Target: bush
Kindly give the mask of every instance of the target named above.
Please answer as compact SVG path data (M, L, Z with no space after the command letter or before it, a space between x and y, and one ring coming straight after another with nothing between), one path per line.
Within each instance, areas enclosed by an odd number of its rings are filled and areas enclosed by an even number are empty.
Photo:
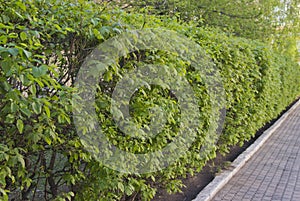
M168 19L129 13L118 10L111 10L93 2L79 1L42 0L28 1L15 0L9 1L1 0L0 9L2 14L0 20L0 80L0 106L1 110L0 117L0 185L1 199L16 198L22 200L30 199L83 200L149 200L153 198L158 188L166 188L170 192L180 191L182 186L181 177L200 171L207 161L215 156L217 150L225 153L230 145L241 144L252 137L258 129L276 116L299 95L299 65L289 60L287 55L280 55L261 43L240 38L230 37L214 29L206 29ZM131 115L137 125L141 126L149 124L151 118L147 109L157 105L161 106L168 112L167 127L151 141L145 141L140 145L141 141L124 135L117 129L110 112L112 89L127 72L142 64L153 64L173 67L165 69L167 73L173 69L188 80L198 99L197 103L201 111L198 118L202 120L195 132L196 138L188 152L173 164L158 172L142 174L132 174L119 172L108 168L96 159L86 150L77 134L73 120L72 111L80 108L72 107L72 96L78 92L74 85L77 74L84 60L97 45L121 33L140 28L162 28L176 31L199 44L212 59L221 73L226 94L226 108L227 112L223 132L217 146L210 144L210 151L200 157L201 149L206 144L204 140L211 123L217 124L217 118L211 122L212 113L208 92L201 76L191 64L173 54L157 50L138 51L116 60L116 65L111 65L98 85L99 89L96 98L96 109L99 121L107 137L116 145L134 153L142 153L152 150L160 150L177 135L179 123L186 122L181 118L178 100L170 95L170 90L161 86L144 87L137 91L131 101Z

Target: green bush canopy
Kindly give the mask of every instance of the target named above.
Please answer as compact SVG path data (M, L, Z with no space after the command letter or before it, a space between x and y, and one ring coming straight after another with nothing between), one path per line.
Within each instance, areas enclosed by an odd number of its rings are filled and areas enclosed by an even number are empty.
M253 137L258 129L277 116L300 95L300 67L286 55L279 54L263 43L231 36L215 29L197 27L191 23L182 23L174 19L143 14L129 13L116 9L110 9L100 4L86 1L58 0L1 0L0 7L0 98L0 199L39 200L151 200L155 195L158 188L165 188L170 193L179 191L183 186L181 179L200 171L207 161L215 157L217 152L226 153L231 145L241 144ZM217 124L218 118L211 122L212 110L208 89L203 77L191 64L177 55L155 49L138 50L114 60L114 64L107 67L102 78L98 80L94 106L101 127L109 141L119 148L132 153L158 152L176 137L179 128L188 129L188 119L182 116L178 99L162 84L138 88L130 101L130 115L134 123L141 128L151 122L151 113L148 109L160 105L166 115L165 126L158 135L147 139L134 138L121 132L117 127L110 110L114 88L120 79L138 66L149 64L162 66L161 73L168 74L175 72L186 79L193 90L199 109L199 124L193 131L195 139L185 154L173 163L160 171L139 174L119 172L108 167L94 157L92 153L88 152L77 132L72 111L82 109L73 102L78 90L75 84L77 75L85 59L98 45L118 35L136 30L152 30L171 30L194 42L205 52L220 73L226 101L226 115L221 135L217 143L205 143L205 137L210 132L217 134L216 128L212 132L209 127ZM209 145L208 151L201 155L201 148Z

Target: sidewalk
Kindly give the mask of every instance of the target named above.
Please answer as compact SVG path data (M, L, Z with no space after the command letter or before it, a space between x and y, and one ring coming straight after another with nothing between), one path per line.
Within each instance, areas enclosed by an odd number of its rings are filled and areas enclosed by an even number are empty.
M300 105L298 105L287 117L277 129L272 134L262 146L245 164L211 200L215 201L268 201L266 200L273 201L300 201Z

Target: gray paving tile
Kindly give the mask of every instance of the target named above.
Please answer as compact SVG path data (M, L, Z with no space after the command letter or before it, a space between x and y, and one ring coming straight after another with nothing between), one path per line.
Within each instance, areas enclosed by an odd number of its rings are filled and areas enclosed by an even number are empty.
M217 194L212 200L229 200L234 201L249 200L253 201L260 200L266 201L271 200L284 200L289 201L291 200L300 201L300 122L300 104L288 117L264 144L239 171Z

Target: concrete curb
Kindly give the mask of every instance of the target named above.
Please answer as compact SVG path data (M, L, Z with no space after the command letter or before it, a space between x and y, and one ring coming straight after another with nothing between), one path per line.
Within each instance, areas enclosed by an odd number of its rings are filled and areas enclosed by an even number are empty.
M250 146L240 155L231 163L231 167L229 170L225 170L219 175L214 178L213 181L208 184L197 196L193 201L210 201L225 184L241 169L244 165L259 149L267 140L274 132L284 121L296 108L296 107L300 105L300 100L299 100L285 113L268 129Z

